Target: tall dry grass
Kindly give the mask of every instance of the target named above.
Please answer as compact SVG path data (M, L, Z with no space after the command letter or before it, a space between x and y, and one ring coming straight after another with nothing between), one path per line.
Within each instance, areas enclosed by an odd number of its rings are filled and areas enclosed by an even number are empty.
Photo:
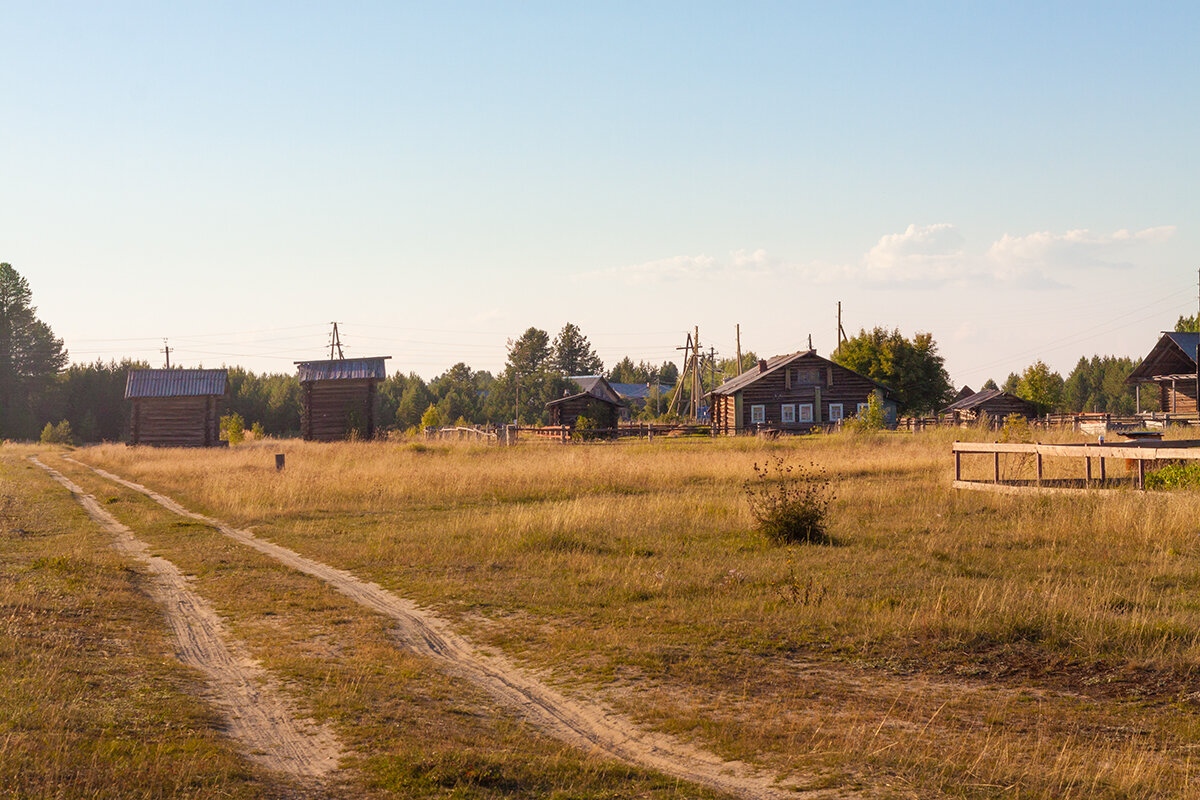
M606 691L614 703L665 729L696 736L730 753L841 783L894 777L917 794L1126 797L1185 796L1190 778L1186 755L1197 734L1191 685L1199 661L1197 498L1121 492L1086 498L1013 498L952 491L952 439L993 436L987 431L936 431L920 435L841 435L775 442L753 440L580 446L524 445L508 449L461 445L267 443L208 453L91 448L81 458L145 482L320 560L353 570L437 609L478 638L584 691ZM753 531L741 488L754 462L776 455L823 465L839 488L831 519L835 546L779 548ZM275 451L287 452L287 469L274 471Z

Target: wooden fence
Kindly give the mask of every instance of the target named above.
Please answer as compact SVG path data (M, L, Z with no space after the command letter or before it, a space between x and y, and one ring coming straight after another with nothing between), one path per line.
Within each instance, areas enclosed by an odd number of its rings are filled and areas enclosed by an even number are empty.
M1083 489L1112 488L1129 483L1136 489L1144 490L1146 471L1164 463L1189 460L1200 460L1200 440L1166 442L1150 441L1104 444L1071 444L955 442L953 446L954 462L954 488L1011 492L1077 491ZM990 479L964 479L963 455L990 457L991 464ZM1033 478L1025 479L1002 475L1001 464L1002 455L1008 458L1015 456L1026 462L1032 459ZM1046 475L1045 462L1047 458L1069 458L1079 464L1076 475L1050 478ZM1107 460L1121 460L1129 474L1127 479L1109 477Z

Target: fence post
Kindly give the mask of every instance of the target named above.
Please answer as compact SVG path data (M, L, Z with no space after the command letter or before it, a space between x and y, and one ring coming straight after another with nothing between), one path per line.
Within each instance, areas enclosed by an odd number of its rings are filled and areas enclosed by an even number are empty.
M956 449L954 450L955 464L955 480L956 482L961 480L961 453ZM957 444L956 440L955 444Z
M1041 487L1043 479L1043 456L1039 449L1036 453L1036 478L1037 486ZM1034 444L1040 447L1040 442Z

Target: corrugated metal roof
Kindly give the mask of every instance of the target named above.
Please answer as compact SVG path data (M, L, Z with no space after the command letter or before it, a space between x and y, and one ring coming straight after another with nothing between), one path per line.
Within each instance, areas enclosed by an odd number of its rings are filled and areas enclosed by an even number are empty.
M1200 341L1200 334L1194 333L1168 332L1166 335L1170 338L1173 343L1179 347L1188 358L1195 362L1197 353L1197 346Z
M973 409L982 403L986 402L1007 393L1002 390L998 389L988 389L982 390L964 398L958 400L945 408L944 411L967 410Z
M139 369L128 372L125 398L197 396L223 395L226 393L228 372L223 369Z
M386 379L386 372L384 361L391 356L352 359L326 360L297 362L300 383L322 380L368 379Z

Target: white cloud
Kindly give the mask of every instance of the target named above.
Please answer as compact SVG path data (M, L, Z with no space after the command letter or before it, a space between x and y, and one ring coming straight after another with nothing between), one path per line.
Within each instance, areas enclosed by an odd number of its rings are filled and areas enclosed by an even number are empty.
M1175 226L1160 226L1133 232L1123 229L1110 234L1095 234L1086 229L1078 229L1059 234L1048 232L1040 232L1022 236L1005 235L991 245L986 256L992 271L998 278L1011 278L1033 273L1051 274L1066 270L1100 268L1128 268L1134 265L1129 259L1139 248L1164 242L1175 233Z
M925 225L911 224L901 233L885 234L856 264L833 264L817 262L791 262L772 256L762 249L737 250L720 257L705 255L684 255L586 273L578 278L606 277L630 285L666 284L706 280L717 277L747 280L801 280L814 285L847 281L901 287L919 287L997 283L1029 289L1067 286L1072 272L1098 268L1126 268L1132 266L1145 249L1165 241L1175 233L1175 226L1162 226L1133 231L1122 229L1109 234L1094 234L1084 228L1063 233L1041 232L1020 236L1005 234L984 251L972 250L956 225L944 222Z
M777 273L781 265L772 261L763 249L734 251L721 258L705 255L684 255L590 272L580 277L593 277L602 276L615 278L631 285L642 285L706 279L716 276L762 277Z
M889 282L944 280L961 277L968 260L964 252L965 239L954 225L946 222L923 226L912 224L902 233L885 235L863 258L864 276L871 280Z

